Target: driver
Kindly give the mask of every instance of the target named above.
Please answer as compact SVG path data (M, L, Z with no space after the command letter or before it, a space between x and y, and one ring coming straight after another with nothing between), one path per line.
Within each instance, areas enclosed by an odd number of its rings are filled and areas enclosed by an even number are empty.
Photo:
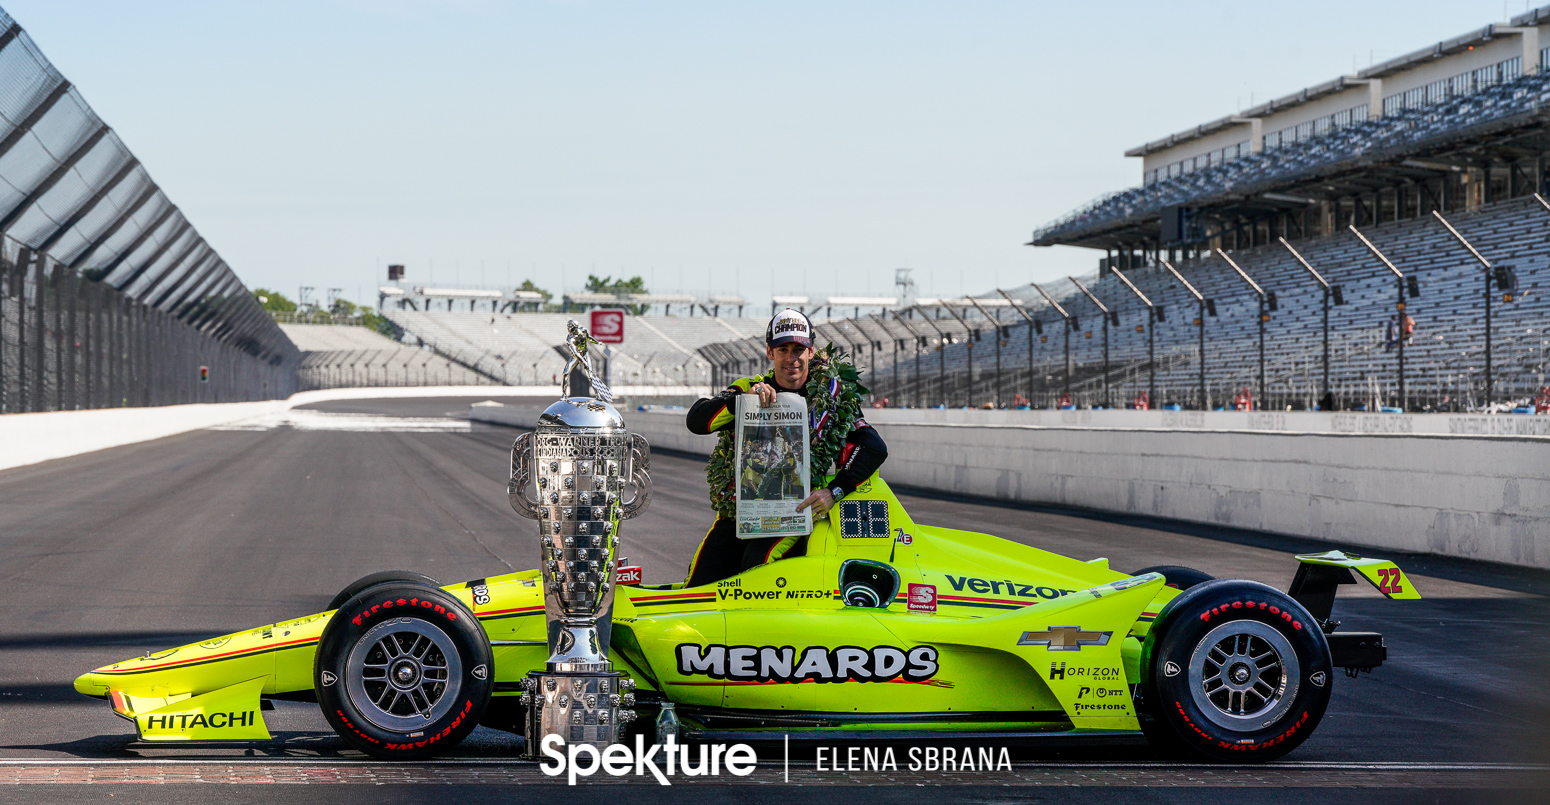
M715 396L698 400L689 410L685 423L691 432L704 435L728 430L734 426L736 394L757 394L762 407L771 406L778 392L796 393L808 399L811 394L828 394L821 381L809 385L810 366L814 356L813 327L807 315L788 307L772 317L766 331L767 355L773 363L771 371L763 375L739 379ZM705 536L691 564L687 586L698 586L727 578L754 566L805 553L807 536L739 539L736 533L736 518L720 505L717 519ZM814 466L813 492L795 507L797 512L810 508L815 519L823 517L833 506L879 469L888 455L883 441L856 411L841 454L834 461L839 471L825 484L816 473L829 469ZM735 498L724 498L735 512ZM712 489L713 504L721 490ZM820 432L816 427L811 434L816 438Z

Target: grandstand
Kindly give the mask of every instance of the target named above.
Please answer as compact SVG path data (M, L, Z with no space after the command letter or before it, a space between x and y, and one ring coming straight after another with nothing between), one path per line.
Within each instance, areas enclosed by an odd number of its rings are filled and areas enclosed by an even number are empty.
M911 307L827 324L820 332L854 352L877 399L911 405L1125 406L1156 385L1150 406L1223 407L1247 388L1260 408L1312 408L1328 390L1338 408L1499 408L1522 402L1544 384L1550 307L1541 288L1546 276L1550 205L1544 201L1550 140L1550 48L1539 48L1541 24L1550 25L1549 6L1133 149L1126 155L1143 157L1142 185L1109 194L1035 231L1030 246L1069 245L1103 250L1095 274L954 300L918 300ZM757 342L712 345L701 350L717 367L717 379L760 366ZM1286 247L1295 248L1330 284L1328 388L1325 384L1325 290ZM1404 394L1400 395L1400 302L1417 329L1404 343ZM1356 228L1414 284L1404 285L1352 232ZM1446 220L1493 266L1490 272L1446 229Z
M491 384L492 380L431 350L407 345L393 340L365 327L348 325L282 324L278 326L302 353L296 372L298 390L345 387L386 386L469 385Z
M494 381L510 385L547 385L558 383L566 359L562 355L567 319L585 320L585 313L467 312L388 308L381 314L405 332L405 340L417 342ZM711 364L696 351L705 344L748 336L764 329L763 320L724 317L632 316L627 319L625 343L609 348L609 378L615 385L706 385L710 380Z
M1150 386L1147 337L1155 338L1157 404L1199 407L1198 301L1159 264L1121 272L1161 310L1162 320L1152 325L1148 308L1111 272L1041 285L1076 324L1073 329L1032 284L1006 290L1016 307L999 295L953 300L923 299L909 310L819 324L819 337L853 352L876 399L914 406L1010 405L1018 394L1036 406L1053 406L1068 391L1073 405L1124 407ZM1419 296L1404 298L1417 329L1406 346L1408 395L1411 407L1482 407L1484 273L1433 217L1366 226L1362 232L1402 270L1416 277ZM1543 382L1550 306L1542 287L1550 257L1550 212L1531 197L1504 201L1448 217L1455 227L1493 263L1513 267L1518 286L1509 304L1493 285L1494 373L1498 399L1529 397ZM1340 289L1342 304L1331 306L1330 390L1341 408L1392 406L1397 400L1397 347L1386 334L1398 290L1393 275L1348 232L1294 242L1299 253ZM1322 288L1279 243L1232 251L1232 257L1256 282L1276 295L1276 310L1266 314L1267 398L1256 407L1312 408L1322 395ZM1208 407L1226 406L1245 387L1257 398L1259 296L1219 257L1205 256L1175 265L1216 311L1205 315ZM708 345L701 352L722 371L714 380L763 367L762 341L754 337L739 344ZM1075 283L1082 283L1108 309L1109 371L1103 361L1105 317ZM1064 356L1069 338L1070 376Z

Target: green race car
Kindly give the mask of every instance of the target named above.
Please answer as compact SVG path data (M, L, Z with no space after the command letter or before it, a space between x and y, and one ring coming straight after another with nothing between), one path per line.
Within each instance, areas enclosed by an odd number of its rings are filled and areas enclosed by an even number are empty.
M1336 668L1371 669L1386 656L1381 634L1329 632L1334 590L1360 576L1389 598L1419 598L1405 575L1390 562L1334 552L1304 556L1290 593L1244 580L1212 580L1181 567L1131 574L1109 568L1105 559L1076 560L985 534L915 523L883 480L873 477L816 524L805 555L763 565L708 586L640 585L639 568L619 568L609 655L616 670L633 680L640 718L628 727L651 738L660 711L671 702L685 739L709 741L1090 740L1144 736L1159 748L1215 760L1260 762L1286 753L1308 737L1324 714ZM450 750L478 724L522 733L521 680L547 660L544 602L537 569L443 586L420 574L393 572L370 575L341 591L327 611L105 665L75 679L78 692L105 699L148 741L250 741L270 738L263 717L264 699L316 701L344 741L380 759L419 759Z

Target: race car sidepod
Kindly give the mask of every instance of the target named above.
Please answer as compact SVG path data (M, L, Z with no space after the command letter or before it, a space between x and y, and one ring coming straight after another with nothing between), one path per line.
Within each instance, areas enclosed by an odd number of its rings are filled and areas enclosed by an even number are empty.
M1067 713L1075 730L1134 731L1140 728L1127 681L1138 677L1139 642L1124 651L1126 641L1137 641L1134 631L1141 615L1165 583L1162 574L1148 573L1088 588L1060 598L989 617L958 621L912 624L901 636L920 642L1001 648L1021 658L1044 680Z

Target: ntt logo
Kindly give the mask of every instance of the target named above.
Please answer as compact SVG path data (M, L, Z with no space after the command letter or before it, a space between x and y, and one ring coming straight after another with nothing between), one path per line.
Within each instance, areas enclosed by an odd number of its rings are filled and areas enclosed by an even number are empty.
M689 746L678 746L675 736L668 736L664 745L645 746L644 736L636 735L634 749L624 744L614 744L600 750L589 744L567 744L561 735L549 734L540 741L540 770L550 778L566 774L568 785L576 786L578 777L590 777L601 769L606 774L616 777L632 774L637 777L653 776L661 786L671 785L670 778L680 774L686 777L720 776L722 768L734 776L746 776L754 772L758 756L748 744L726 744L699 745L697 760Z

